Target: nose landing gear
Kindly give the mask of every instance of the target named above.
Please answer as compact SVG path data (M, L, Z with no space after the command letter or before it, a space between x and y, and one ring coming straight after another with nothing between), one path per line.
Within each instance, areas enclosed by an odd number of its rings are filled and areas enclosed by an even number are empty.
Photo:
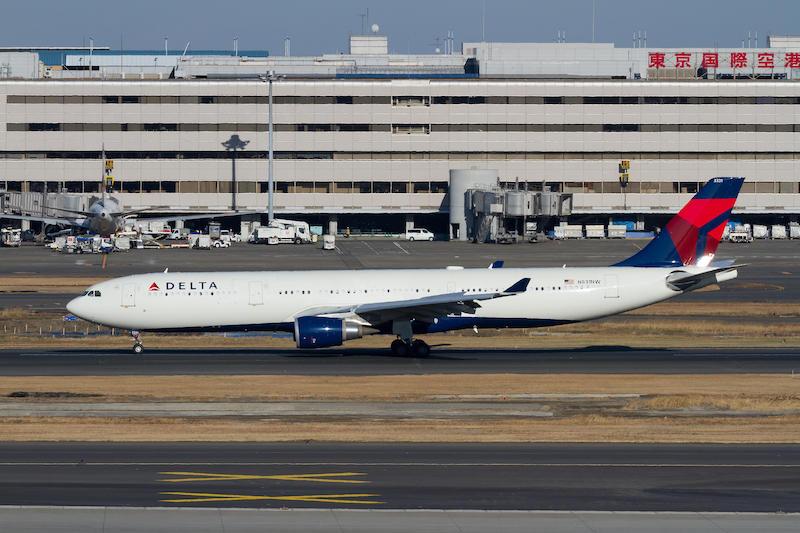
M133 354L140 354L144 351L144 347L140 339L140 332L135 330L131 330L131 336L134 343L132 347Z

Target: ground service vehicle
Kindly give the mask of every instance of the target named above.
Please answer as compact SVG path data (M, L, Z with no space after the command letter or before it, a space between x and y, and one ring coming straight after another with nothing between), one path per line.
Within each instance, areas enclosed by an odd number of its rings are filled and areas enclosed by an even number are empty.
M292 243L297 244L310 243L312 240L309 226L306 222L281 219L274 219L269 225L257 227L250 237L250 242L260 244L271 244Z
M434 241L434 234L428 230L424 228L410 228L405 231L404 238L409 241L421 240L426 241Z

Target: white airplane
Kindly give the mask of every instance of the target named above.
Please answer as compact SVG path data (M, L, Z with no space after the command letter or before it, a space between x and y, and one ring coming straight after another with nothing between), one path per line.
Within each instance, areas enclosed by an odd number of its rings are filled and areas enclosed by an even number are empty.
M63 216L16 215L0 213L0 219L21 220L40 222L47 226L55 226L79 229L105 237L125 229L126 224L133 221L141 223L163 223L216 218L226 216L238 215L252 213L240 211L208 212L189 215L176 215L157 217L141 217L145 213L156 208L152 208L133 210L124 210L115 198L103 194L102 198L95 199L86 210L74 210L58 208L47 208L51 210L67 213Z
M292 332L298 349L330 347L371 334L390 334L397 337L391 344L393 354L427 356L431 347L413 335L476 327L525 328L556 325L600 318L656 303L689 291L736 278L738 267L731 262L713 263L713 258L744 178L711 179L644 249L627 259L610 267L568 268L503 268L499 261L486 270L457 267L434 269L252 272L158 273L133 275L98 283L66 305L69 312L87 321L132 331L134 353L143 352L140 331L171 332L279 331Z

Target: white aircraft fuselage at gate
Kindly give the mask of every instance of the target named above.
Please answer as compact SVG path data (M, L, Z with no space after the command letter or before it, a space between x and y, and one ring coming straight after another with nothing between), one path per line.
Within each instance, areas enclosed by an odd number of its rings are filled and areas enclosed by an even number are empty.
M475 327L537 327L589 320L608 316L656 303L695 289L735 278L738 272L732 263L713 263L714 253L742 182L741 178L716 178L710 181L648 246L629 259L610 267L550 268L469 268L255 272L151 273L128 276L98 283L68 304L68 310L83 319L103 325L134 331L134 351L141 352L138 331L291 331L299 348L314 348L339 345L348 340L376 333L397 335L392 347L394 353L428 355L428 346L420 340L412 340L414 334Z

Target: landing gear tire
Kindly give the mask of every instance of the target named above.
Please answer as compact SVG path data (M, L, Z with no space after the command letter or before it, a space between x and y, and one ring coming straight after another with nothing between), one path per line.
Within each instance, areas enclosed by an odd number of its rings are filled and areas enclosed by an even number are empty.
M131 330L131 337L134 343L132 347L133 354L140 354L144 351L144 347L140 340L140 332L136 330Z
M411 345L411 350L412 354L416 357L424 358L430 356L430 346L422 340L414 340Z
M400 339L395 339L391 344L391 350L393 355L399 356L403 357L408 356L410 350L408 344Z

